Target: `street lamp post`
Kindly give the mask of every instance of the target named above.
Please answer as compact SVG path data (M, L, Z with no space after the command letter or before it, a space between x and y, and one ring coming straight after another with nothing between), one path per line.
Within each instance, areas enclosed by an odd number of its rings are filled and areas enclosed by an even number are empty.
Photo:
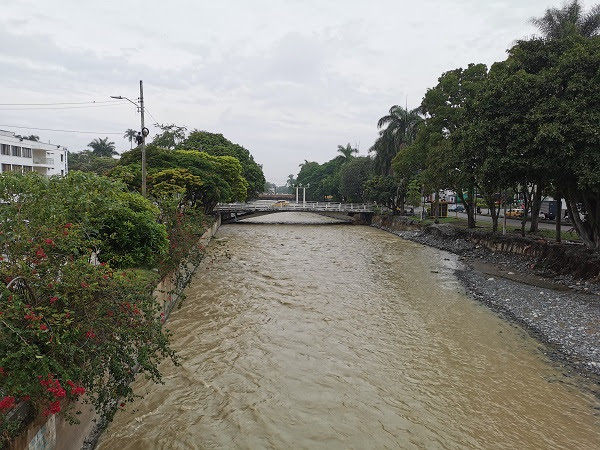
M145 140L149 133L149 130L145 127L144 118L144 109L143 86L143 82L144 81L140 80L140 91L139 104L133 101L126 97L122 96L111 96L111 98L118 99L124 99L135 105L141 115L141 128L140 135L141 139L142 167L142 195L146 198L146 144Z
M310 187L310 184L307 184L307 185L303 187L303 206L305 206L306 202L306 188Z
M299 196L299 188L302 187L302 184L299 184L292 186L295 187L296 191L296 204L298 204Z

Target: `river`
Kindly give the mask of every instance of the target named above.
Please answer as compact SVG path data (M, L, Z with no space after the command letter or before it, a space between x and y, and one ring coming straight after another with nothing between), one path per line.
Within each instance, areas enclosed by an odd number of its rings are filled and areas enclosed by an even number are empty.
M597 398L545 358L541 346L518 327L505 322L487 308L468 298L453 273L458 263L454 255L400 239L394 235L373 228L344 225L233 225L222 226L207 250L207 255L187 291L186 301L171 315L167 326L173 333L173 346L183 359L180 368L163 362L164 385L155 385L138 378L134 390L145 397L119 412L101 439L99 449L273 448L277 449L452 448L538 448L593 449L600 445L600 410Z

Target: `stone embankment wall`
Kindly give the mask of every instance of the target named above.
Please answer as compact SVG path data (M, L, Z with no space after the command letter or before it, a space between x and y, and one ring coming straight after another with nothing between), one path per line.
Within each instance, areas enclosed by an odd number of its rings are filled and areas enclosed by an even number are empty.
M82 414L78 416L79 424L71 426L60 414L51 416L47 419L39 419L31 424L27 428L12 444L11 450L79 450L83 448L94 448L97 441L102 431L103 427L93 409L90 405L80 404ZM154 293L165 314L166 319L181 297L184 289L193 275L199 261L195 258L190 258L182 263L177 270L163 278L157 286ZM198 241L196 251L207 245L221 224L220 217L217 217L217 221L202 236Z
M466 253L475 248L485 248L492 252L508 254L521 255L536 261L536 266L546 268L557 274L568 275L581 279L600 281L600 253L587 248L583 245L570 243L559 243L512 234L507 234L484 232L480 230L461 228L448 224L421 226L419 222L409 217L399 216L374 216L372 225L391 232L398 233L411 231L417 232L425 237L429 236L434 240L434 244L452 252L460 254Z

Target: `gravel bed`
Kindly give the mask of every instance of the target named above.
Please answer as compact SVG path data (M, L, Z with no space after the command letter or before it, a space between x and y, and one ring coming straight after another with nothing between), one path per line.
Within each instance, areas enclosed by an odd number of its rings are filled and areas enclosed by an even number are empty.
M525 256L493 252L456 237L451 227L437 227L435 233L420 231L390 231L402 238L458 254L462 263L456 274L466 288L469 295L499 313L506 319L521 325L546 346L548 355L584 376L600 380L600 312L600 284L587 281L576 280L567 275L557 276L537 269L535 260ZM484 272L478 269L481 262L491 269ZM513 277L523 277L516 281Z

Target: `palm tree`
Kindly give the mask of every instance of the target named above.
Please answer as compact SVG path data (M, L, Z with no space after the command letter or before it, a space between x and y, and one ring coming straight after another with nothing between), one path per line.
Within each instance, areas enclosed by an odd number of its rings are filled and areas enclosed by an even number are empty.
M342 146L343 145L338 145L337 151L343 156L344 160L348 161L349 160L355 155L353 154L358 154L358 149L352 147L350 143L348 143L346 147Z
M127 139L130 143L130 151L132 148L132 143L134 139L135 139L137 135L137 131L132 129L127 129L123 136L123 138Z
M375 152L374 165L375 169L382 175L389 175L391 170L391 162L394 157L401 148L414 142L419 123L423 120L419 113L419 108L410 110L394 104L389 110L389 114L379 119L377 125L380 130L380 136L369 150L369 152Z
M288 178L286 182L286 186L291 187L296 183L296 181L293 174L289 174L291 175L288 175Z
M560 39L569 35L569 34L576 33L588 38L598 35L600 31L600 5L593 6L587 13L583 13L582 7L578 0L574 0L570 3L566 3L561 9L555 8L548 8L543 16L538 18L531 18L530 22L538 28L546 40L553 40Z
M118 155L118 153L115 149L115 142L108 142L108 137L104 138L98 138L89 143L88 147L92 148L92 153L97 156L104 157L111 157L114 155Z

